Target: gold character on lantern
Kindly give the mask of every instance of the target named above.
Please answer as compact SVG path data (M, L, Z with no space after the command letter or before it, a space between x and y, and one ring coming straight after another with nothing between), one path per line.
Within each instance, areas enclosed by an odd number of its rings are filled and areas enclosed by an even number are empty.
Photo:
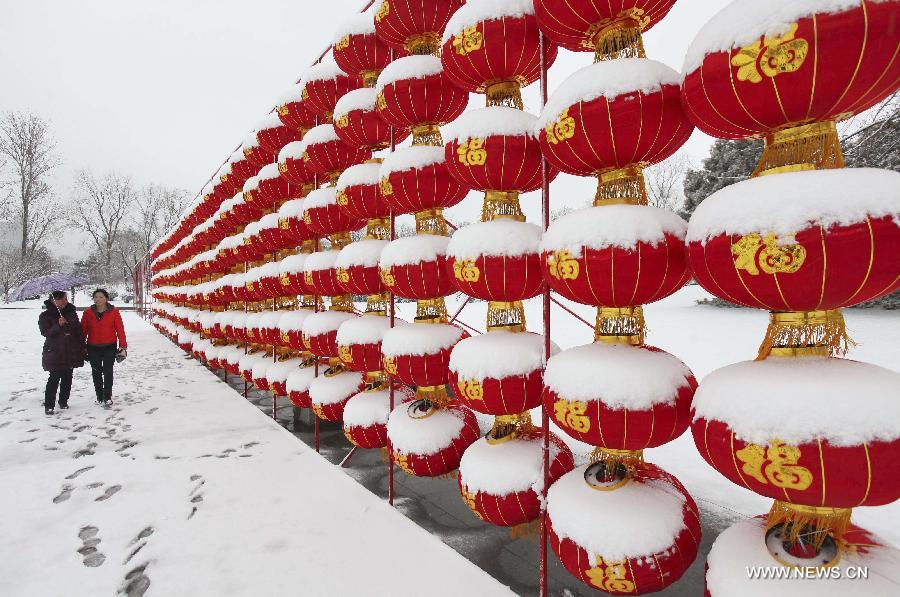
M385 371L392 375L396 375L398 371L397 367L396 358L391 356L383 356L383 363Z
M627 579L627 569L624 561L614 561L604 562L601 556L595 556L595 567L589 569L585 571L586 576L590 579L591 584L607 592L614 593L627 593L634 592L635 586L633 582Z
M343 50L349 46L349 42L350 36L345 34L334 46L334 50Z
M739 450L735 454L742 464L742 472L764 484L770 483L776 487L788 489L803 490L807 489L813 482L813 476L810 470L797 464L801 456L801 451L798 447L785 444L779 441L774 441L770 446L762 446L755 444L750 444Z
M339 357L343 363L352 363L353 361L352 354L349 346L345 345L339 345L338 347Z
M575 123L574 118L568 115L568 108L559 115L556 121L546 125L545 129L548 142L554 145L560 142L573 137L575 133Z
M288 167L286 162L284 163L280 163L278 164L278 168L280 173L284 174L288 172Z
M349 125L349 119L348 114L343 114L338 118L334 122L335 127L343 129Z
M280 338L281 336L281 339L284 344L288 344L290 341L290 337L288 333L286 332L282 332Z
M280 275L280 282L282 286L289 286L291 283L288 273L284 273Z
M795 34L798 28L798 24L794 23L785 35L778 37L764 37L762 41L757 41L740 49L732 58L731 63L737 69L737 77L739 81L748 81L752 83L758 83L762 81L762 75L773 79L778 74L794 72L800 69L808 54L809 49L807 41L801 38L795 39Z
M379 92L376 97L376 110L383 110L387 107L386 105L386 101L384 97L383 92Z
M484 37L482 33L477 30L477 27L469 27L464 29L458 34L454 36L452 44L457 54L463 56L476 51L482 48Z
M302 101L307 101L309 96L306 86L305 85L301 91L301 97Z
M586 415L587 403L582 401L557 400L554 404L554 416L559 423L579 433L585 433L590 430L590 420Z
M283 117L289 115L290 111L287 104L279 106L278 105L277 111L278 115Z
M578 278L580 270L579 262L574 259L568 250L559 250L553 252L547 259L547 264L551 275L556 279L571 280Z
M392 185L388 177L381 179L379 185L383 196L388 196L393 194L393 190Z
M388 0L384 0L379 6L375 14L375 21L379 22L388 14L390 9Z
M380 277L385 286L389 287L393 287L396 282L394 277L390 268L380 269Z
M769 232L764 239L757 232L742 237L732 244L731 251L735 258L735 269L747 271L750 275L758 275L761 269L765 274L794 273L802 267L806 257L806 249L801 245L797 244L779 245L775 234Z
M477 509L475 498L475 494L470 492L467 487L463 486L461 489L461 496L466 505L479 520L483 520L483 516L481 514Z
M461 394L470 400L484 400L484 391L482 386L478 380L466 380L460 379L457 384Z
M290 221L286 218L280 218L279 221L279 228L282 230L288 230L290 227Z
M461 281L472 283L477 282L480 277L480 269L475 264L474 260L454 261L453 269L455 278Z
M344 283L349 283L349 274L347 270L343 268L336 268L336 276L339 282Z
M313 283L313 276L312 272L304 272L304 280L306 284L307 285L311 286Z
M487 153L484 147L485 142L484 139L471 138L459 145L456 151L460 162L461 163L468 166L482 166L486 163Z
M337 204L341 206L346 206L348 203L348 197L346 193L345 189L340 189L342 190L338 191L336 196Z

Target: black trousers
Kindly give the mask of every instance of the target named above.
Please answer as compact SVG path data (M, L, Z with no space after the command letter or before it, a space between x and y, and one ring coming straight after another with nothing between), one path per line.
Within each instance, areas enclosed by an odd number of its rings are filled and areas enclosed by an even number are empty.
M87 351L92 371L92 377L96 395L99 401L106 401L111 399L113 382L113 370L116 352L116 346L112 344L108 345L87 346Z
M60 370L50 371L45 390L45 395L44 406L48 409L56 407L57 389L59 389L59 402L60 406L67 405L70 395L73 377L73 369L64 369Z

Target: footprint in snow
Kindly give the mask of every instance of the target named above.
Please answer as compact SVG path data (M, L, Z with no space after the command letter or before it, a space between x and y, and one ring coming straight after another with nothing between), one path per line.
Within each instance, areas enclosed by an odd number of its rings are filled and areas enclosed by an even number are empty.
M60 493L52 499L53 504L57 504L67 500L71 497L72 492L75 488L72 486L67 484L62 486Z
M127 597L142 597L150 586L150 579L146 572L149 563L137 567L129 571L126 575L123 584L120 588L118 594Z
M98 550L98 546L101 541L98 535L99 529L93 526L85 526L80 530L78 535L82 542L82 547L76 551L83 556L83 564L87 567L97 567L101 565L105 562L106 556Z
M105 490L104 494L96 498L95 497L95 501L105 501L109 499L123 488L121 485L115 485L109 487Z
M77 470L65 477L65 479L70 480L75 478L91 469L95 467L92 465L90 466L84 467Z

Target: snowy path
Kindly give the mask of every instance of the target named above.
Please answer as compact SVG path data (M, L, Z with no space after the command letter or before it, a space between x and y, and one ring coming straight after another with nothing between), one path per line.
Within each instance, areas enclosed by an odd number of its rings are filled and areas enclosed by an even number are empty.
M63 595L204 595L406 595L509 594L506 588L308 448L132 314L125 314L130 344L130 358L116 369L115 408L107 412L92 404L89 368L77 370L70 410L45 418L41 406L44 375L39 369L40 341L36 327L37 310L1 309L0 327L4 332L0 355L4 373L0 386L0 595L37 597Z

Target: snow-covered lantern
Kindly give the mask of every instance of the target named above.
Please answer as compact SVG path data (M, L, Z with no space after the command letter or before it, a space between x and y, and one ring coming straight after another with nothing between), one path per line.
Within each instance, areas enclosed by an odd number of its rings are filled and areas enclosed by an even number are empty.
M375 29L379 38L393 48L413 54L436 54L440 48L441 35L452 14L464 4L464 0L405 0L401 2L397 0L380 0L374 13Z
M287 379L290 374L294 370L299 368L302 362L301 358L288 358L290 359L279 360L268 367L265 376L273 394L277 397L283 397L288 395L286 387Z
M310 230L318 236L329 236L334 240L339 236L338 243L341 247L349 241L349 232L358 229L363 225L362 221L351 218L338 204L337 197L337 189L333 187L323 187L310 192L305 201L303 219Z
M355 15L346 20L335 30L332 49L333 57L337 65L345 72L351 75L359 77L365 87L369 88L373 87L381 70L391 61L391 48L381 39L376 34L374 16L369 11Z
M335 265L338 284L344 292L353 295L368 295L366 312L383 315L387 314L389 298L386 287L380 276L379 262L382 251L388 245L389 241L372 238L368 238L349 244L341 250L335 261Z
M304 154L302 150L306 147L302 140L286 144L278 154L278 166L280 174L293 184L308 192L312 188L315 181L315 174L309 167L308 161L304 160Z
M437 404L426 399L419 399L395 406L388 419L387 428L395 464L408 474L423 477L432 477L447 474L457 469L465 449L477 440L480 433L476 417L471 410L453 403Z
M291 199L299 198L303 194L303 190L302 186L295 184L286 177L281 175L277 163L272 163L263 167L258 174L258 182L257 186L258 192L262 200L273 209L278 210L282 204Z
M223 353L223 359L225 364L225 368L227 372L233 375L241 375L240 364L240 360L244 355L243 349L236 347L229 347L228 351Z
M562 171L581 176L596 176L599 182L595 202L598 206L619 203L646 204L647 200L642 171L643 167L657 163L669 157L688 140L694 128L682 109L680 97L680 74L663 64L646 58L631 58L599 62L575 71L552 95L538 120L540 144L547 160Z
M676 439L685 431L690 423L690 405L697 383L689 368L676 357L656 347L598 343L568 349L550 357L544 376L545 389L544 405L557 425L573 438L618 454L626 464L640 458L642 449L657 447Z
M278 151L273 151L261 145L258 140L256 130L247 136L242 143L240 150L242 151L247 160L255 166L255 170L254 175L262 167L274 161Z
M386 121L379 116L376 110L377 91L372 88L361 88L349 92L341 98L335 106L334 117L334 125L336 134L348 145L371 151L375 151L387 148L391 142L391 128ZM394 142L398 143L404 140L408 135L408 129L394 129Z
M416 321L435 321L446 319L446 310L443 297L452 293L454 288L450 271L448 271L446 253L449 241L447 237L424 234L392 240L381 252L379 264L382 279L386 287L399 297L418 300Z
M766 145L755 174L824 168L841 168L844 163L835 123L867 109L896 91L900 77L900 64L896 59L896 23L900 15L900 2L784 2L777 0L755 2L733 2L718 13L700 31L685 55L683 99L686 111L700 129L715 137L734 139L764 136Z
M251 370L251 380L258 390L262 391L266 391L270 390L269 378L267 378L267 370L275 363L269 355L265 355L255 360L252 365Z
M480 520L499 526L513 527L535 521L541 513L541 493L544 482L542 450L543 432L533 428L519 436L494 439L490 437L482 437L467 448L459 465L458 485L464 502ZM564 474L575 468L571 451L558 437L550 435L550 463L548 479L551 485Z
M818 597L842 597L863 591L865 595L879 595L890 596L896 594L896 572L900 567L900 552L878 536L853 524L849 527L839 545L831 540L820 550L803 549L802 545L785 547L777 535L767 527L764 516L736 522L717 536L707 557L705 596L710 597L752 597L759 594L761 583L768 597L796 597L807 586ZM817 573L815 583L805 582L797 576L798 570L811 570L815 568L828 568ZM755 569L774 574L769 583L746 572ZM841 558L841 552L853 555Z
M341 370L338 345L336 338L338 329L342 323L357 316L353 314L340 311L327 311L310 314L303 320L301 327L304 346L317 357L328 358L330 367L337 371Z
M302 77L300 82L303 105L311 112L330 121L338 99L349 91L360 87L361 82L358 77L349 75L338 66L331 55L324 57L321 62L309 68Z
M695 279L708 291L730 302L771 311L769 328L759 353L764 358L772 348L787 349L816 346L820 353L842 353L848 342L841 309L900 289L900 173L866 168L781 173L776 176L761 176L726 187L703 201L691 219L687 234L689 259Z
M336 339L340 359L346 369L366 373L366 381L370 384L372 389L382 386L386 380L382 371L382 360L381 343L385 333L392 328L390 318L374 315L367 315L356 318L350 319L342 323L337 332ZM406 325L401 320L397 325Z
M279 221L279 226L282 230L282 235L294 241L295 245L303 246L303 243L315 239L315 233L311 231L304 221L305 207L305 199L298 198L287 201L278 209Z
M276 111L280 120L286 125L301 133L316 125L316 115L310 111L306 106L303 99L303 87L300 83L295 83L280 97Z
M225 347L212 344L206 354L206 362L211 369L220 369L224 367L223 363L220 356Z
M313 294L338 298L341 306L346 310L352 308L352 304L342 288L338 283L337 269L335 263L340 251L332 249L317 252L307 255L303 265L304 279L306 286L311 289Z
M338 205L352 220L366 220L366 236L375 239L387 239L390 234L390 224L389 219L391 208L384 200L380 186L380 175L381 159L355 165L350 167L341 174L336 184Z
M243 202L235 204L234 209L237 221L240 223L245 224L258 220L263 214L265 207L262 203L261 199L258 195L258 176L254 175L245 181L242 192Z
M437 393L446 398L446 391L443 386L449 382L450 376L448 368L451 350L461 340L468 337L468 333L461 328L444 323L434 323L426 325L419 324L398 326L390 329L384 334L381 345L384 370L396 380L409 386L419 386L421 396Z
M270 158L267 163L271 163L286 144L290 142L300 140L301 134L297 128L287 125L280 118L277 111L273 111L266 116L263 120L259 122L256 128L256 137L259 144L263 149L267 151Z
M351 397L345 404L343 414L343 431L346 438L355 446L366 449L384 448L387 444L387 423L390 412L390 389L367 390ZM413 394L404 387L396 389L394 393L395 404L404 404L410 402L413 398Z
M657 24L669 11L676 0L611 0L607 2L596 2L592 0L534 0L534 10L540 27L546 36L559 45L571 51L593 52L596 60L644 56L642 33Z
M825 531L839 537L848 526L851 507L887 505L900 497L900 408L894 398L900 394L900 374L868 363L825 357L792 358L772 355L764 360L739 363L723 367L704 378L694 398L692 431L700 454L714 468L731 481L754 492L776 500L768 519L769 528L781 525L798 531L805 528L809 536Z
M371 157L371 151L347 145L337 134L333 124L324 124L316 127L307 132L296 151L307 164L308 169L318 175L326 177L332 181L336 181L341 172L353 165L365 161Z
M361 373L353 371L345 371L334 373L326 371L324 375L318 376L311 381L308 390L311 406L317 417L327 421L338 422L342 421L344 408L348 400L364 388L365 382Z
M441 59L446 75L457 85L466 91L485 94L488 106L504 105L523 110L520 88L539 80L541 64L539 32L532 0L514 0L503 2L488 0L470 0L453 14L443 33ZM545 43L544 65L549 68L557 57L557 46L549 41Z
M547 500L548 527L551 547L568 572L589 586L613 595L636 595L660 591L678 580L695 560L701 540L701 527L698 509L690 495L676 478L648 462L641 464L633 477L613 490L609 490L609 480L602 460L575 469L563 476L548 489Z
M249 160L243 153L243 144L241 148L232 153L227 162L230 167L229 179L239 192L246 180L257 173L263 164L257 164Z
M260 318L259 327L261 334L261 339L264 344L275 345L280 337L279 322L284 312L272 311L262 313ZM276 264L271 264L278 268Z
M254 383L254 368L259 373L258 378L261 379L264 374L264 369L260 369L261 365L267 366L272 362L271 358L263 353L254 352L245 354L239 359L238 366L238 370L240 375L243 380L249 383Z
M285 383L285 388L292 405L298 408L312 408L308 391L312 380L316 378L314 366L306 366L304 367L295 369L290 372Z
M664 209L640 205L623 204L596 206L568 214L554 221L541 240L542 265L547 283L555 291L567 298L583 304L598 305L598 334L605 336L633 336L635 344L642 341L644 330L643 314L640 305L660 300L680 289L690 277L684 243L687 223L677 215Z
M284 292L293 296L315 294L314 290L311 286L306 284L304 266L307 254L302 254L290 255L281 260L279 267L280 280L283 291Z
M302 330L303 323L306 318L313 313L311 310L304 309L288 311L283 313L278 322L278 331L281 344L295 351L303 351L306 347L303 341Z
M280 225L280 215L276 212L265 214L260 220L260 234L262 242L266 247L270 253L280 251L286 248L293 247L293 237L287 237L283 234L283 230Z
M408 56L391 62L380 74L376 86L376 109L380 117L395 128L412 130L413 145L442 145L439 127L455 119L464 111L468 102L468 93L458 87L444 74L441 60L435 56Z

